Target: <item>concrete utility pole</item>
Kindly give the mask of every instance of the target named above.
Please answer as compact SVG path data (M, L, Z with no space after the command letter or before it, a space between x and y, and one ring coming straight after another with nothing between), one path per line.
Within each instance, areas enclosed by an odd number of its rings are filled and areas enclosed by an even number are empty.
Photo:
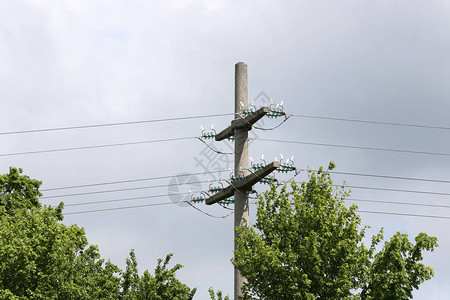
M248 106L248 87L247 64L240 62L235 65L235 119L239 119L241 114ZM248 176L248 130L245 128L235 128L235 167L234 172L235 176ZM234 207L234 227L249 227L249 214L248 189L237 189L234 194L234 198L235 202ZM242 289L243 285L246 280L235 267L234 274L234 298L238 300L238 296L242 296ZM235 239L237 238L237 234L235 231ZM236 243L235 241L234 249L236 250Z
M248 95L247 64L240 62L235 65L235 117L230 126L219 133L215 135L215 140L219 141L235 136L235 166L234 175L240 179L233 182L227 187L205 200L206 205L211 205L234 195L234 228L239 227L249 227L249 209L248 194L254 185L275 170L280 167L280 163L275 161L263 166L249 175L248 156L248 131L252 129L252 125L265 115L270 112L270 108L266 106L244 116L243 112L248 108ZM236 268L234 274L234 299L238 299L242 294L242 288L246 280ZM235 233L235 241L239 236ZM236 241L233 248L236 250Z

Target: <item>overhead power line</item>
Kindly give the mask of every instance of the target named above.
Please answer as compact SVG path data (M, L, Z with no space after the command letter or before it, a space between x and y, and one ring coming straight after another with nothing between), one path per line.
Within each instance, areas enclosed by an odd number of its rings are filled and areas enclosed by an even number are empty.
M407 153L418 154L431 155L446 156L450 156L450 153L429 152L423 151L406 150L400 149L379 148L373 147L369 147L355 146L335 144L321 143L308 142L300 141L280 140L276 139L256 138L252 138L252 140L260 141L275 142L283 143L298 144L309 145L320 146L335 147L344 148L357 149L366 150L385 151L392 152Z
M132 191L146 189L158 188L165 187L178 186L190 184L198 184L203 183L210 182L210 180L205 180L203 181L199 181L191 182L167 184L141 187L126 188L109 190L95 191L78 193L66 194L59 195L45 196L40 198L40 199L44 199L59 198L63 197L80 196L98 194L116 192L128 191ZM197 191L192 191L195 192Z
M107 211L121 210L126 209L139 208L157 206L176 204L187 202L188 201L182 201L178 202L169 202L159 203L145 204L129 206L122 207L108 208L89 210L84 211L72 212L64 213L64 215L71 215L89 213Z
M158 119L147 120L122 122L110 123L97 124L60 127L51 128L37 129L26 130L16 131L0 132L0 135L11 135L16 134L35 133L42 132L57 131L70 130L91 128L106 127L116 126L131 125L139 124L152 123L172 121L195 119L215 117L234 115L234 113L224 113L222 114L213 114L192 116L178 117Z
M363 210L357 210L357 212L362 213L381 214L388 215L401 216L420 217L428 218L443 219L450 219L450 217L448 216L442 216L430 215L418 214L404 213L386 212L375 211Z
M367 120L354 119L344 118L331 117L317 116L306 115L296 114L291 114L291 116L293 116L303 118L317 119L326 120L341 121L350 122L363 123L372 124L383 125L398 126L409 127L422 128L431 129L450 130L450 127L440 126L427 125L402 123L392 122L373 121Z
M8 135L32 133L58 131L82 129L105 127L118 126L142 124L185 120L207 118L234 115L234 113L224 113L222 114L211 114L191 116L177 117L157 119L144 120L132 121L118 122L71 126L46 128L25 130L10 131L0 132L0 135ZM392 122L374 121L348 118L330 117L309 115L295 114L287 114L287 116L291 116L303 118L326 120L340 121L362 123L384 125L397 126L421 128L433 129L450 130L450 127L416 124L412 124Z
M183 185L192 184L208 183L218 181L218 180L205 180L201 181L186 182L176 183L171 183L159 185L146 186L142 187L137 187L117 189L84 192L58 195L53 195L41 197L40 199L46 199L66 197L99 194L116 192L131 191L147 189L166 187L175 186L179 186ZM375 190L395 192L402 192L424 194L441 195L446 196L450 196L450 193L437 192L402 189L385 188L365 186L349 185L340 185L336 184L332 186L339 187ZM168 176L155 177L158 178L168 178ZM87 186L93 186L91 185L84 185ZM139 181L143 179L138 180L133 181ZM130 182L131 180L125 181ZM199 174L206 173L203 172Z
M362 186L346 185L332 185L335 187L342 187L349 188L362 189L377 190L382 191L401 192L413 193L424 194L441 195L446 196L450 196L450 193L437 192L427 191L410 190L402 189L385 188L375 187Z
M162 142L181 141L181 140L198 139L198 137L194 136L188 137L183 137L163 139L140 141L122 143L97 145L65 148L51 149L31 151L24 152L6 153L0 154L0 157L23 155L34 154L57 152L68 151L102 148L134 145L154 143ZM355 149L370 150L382 151L395 152L405 153L420 154L431 155L446 156L450 156L450 153L444 153L432 152L420 151L396 149L369 147L355 146L335 144L318 143L299 141L281 140L275 139L255 138L251 138L251 140L273 142L309 145L334 147Z
M21 155L36 154L43 153L58 152L67 151L80 150L111 147L124 146L135 145L162 142L180 141L181 140L196 139L197 137L193 137L184 137L174 138L162 139L142 141L130 142L124 143L108 144L88 146L76 147L65 148L53 149L41 150L24 152L8 153L0 154L0 157L12 156Z
M190 192L184 192L182 193L168 193L156 195L153 195L138 197L123 198L117 199L107 200L91 201L87 202L75 203L66 204L63 206L67 207L76 206L87 205L100 204L111 203L120 202L131 201L148 199L155 198L164 198L172 196L187 195L192 193Z
M97 209L82 211L68 212L62 213L63 216L79 214L90 213L109 211L119 210L148 207L178 204L187 202L189 201L182 201L178 202L169 202L157 203L145 204L129 206L121 207L107 208ZM59 215L57 214L44 214L42 215L32 216L18 217L4 218L0 218L0 221L7 220L27 219L31 219L41 217L50 217Z
M390 179L406 180L417 181L427 182L442 183L450 183L450 180L442 180L434 179L418 178L408 177L396 176L384 175L368 174L360 173L346 172L332 171L328 171L328 173L340 175L360 176L365 177L383 178ZM307 171L307 169L303 169L301 170ZM319 170L311 170L316 172Z
M156 203L136 205L119 207L109 208L105 208L89 210L70 212L63 213L63 216L80 214L102 212L139 208L158 206L169 205L171 204L190 203L189 201L180 201L178 202L170 202ZM401 216L418 217L440 219L450 219L450 217L448 216L427 215L423 214L401 213L366 210L359 210L358 208L357 212L362 213L367 213L387 215L396 216ZM10 220L30 218L56 216L52 214L43 215L24 217L0 218L0 220Z
M41 189L39 190L43 192L57 190L72 189L90 187L99 186L119 184L136 182L147 181L172 178L177 177L186 177L190 176L212 174L224 172L229 172L229 169L216 170L218 171L203 172L180 174L169 175L153 177L143 178L105 182L87 184L57 187ZM392 179L404 180L419 181L427 182L444 183L450 183L450 180L444 180L421 178L406 177L385 175L371 174L348 172L328 171L328 173L339 175L359 176L366 177L370 177ZM303 171L307 171L310 169L298 169ZM318 170L312 170L310 171L318 172Z
M60 187L41 189L41 191L48 191L79 188L98 186L117 184L136 182L145 181L155 180L179 177L186 177L190 176L210 174L219 173L226 171L230 171L228 169L224 169L222 170L212 171L206 172L202 172L181 174L169 175L154 177L143 178L137 179L123 180L107 182L96 183L80 185L76 185Z
M444 208L450 208L450 205L427 204L423 203L416 203L404 202L390 201L380 200L364 199L350 198L346 198L348 199L344 199L344 201L351 201L362 202L375 203L388 204L401 205L414 206L425 207Z

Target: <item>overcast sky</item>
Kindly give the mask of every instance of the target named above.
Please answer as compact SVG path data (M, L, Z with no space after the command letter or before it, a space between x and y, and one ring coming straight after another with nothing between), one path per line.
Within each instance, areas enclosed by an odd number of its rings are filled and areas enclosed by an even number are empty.
M0 85L1 105L0 132L228 113L234 112L234 64L241 61L248 64L249 97L262 106L266 95L276 102L284 101L285 111L291 114L343 118L449 127L450 5L447 1L248 1L195 0L135 1L29 1L3 0L0 11ZM233 246L233 216L222 219L209 217L188 206L164 205L144 208L69 215L64 222L85 227L90 242L98 245L103 256L122 267L131 248L135 249L141 271L154 268L157 259L174 252L173 262L186 265L177 275L183 282L198 289L196 299L208 299L207 290L210 286L233 295L233 269L230 262ZM180 141L0 157L0 173L7 173L9 166L22 167L26 175L43 181L42 189L200 172L233 166L232 157L210 157L205 145L193 139ZM286 157L294 155L297 168L317 168L334 160L338 171L443 180L450 180L449 155L432 155L253 141L248 152L256 159L264 154L268 161L282 153ZM252 131L252 136L264 138L441 153L450 154L449 130L381 125L292 117L275 131ZM0 135L1 147L0 154L194 136L200 135L200 125L220 130L229 125L232 115L213 118L37 133ZM425 256L425 264L434 267L435 277L414 294L416 299L449 299L447 288L450 277L448 219L361 213L363 223L372 226L371 235L384 226L387 237L398 231L414 236L423 231L438 237L440 246L435 252ZM384 179L370 177L333 175L334 182L341 184L344 180L350 185L433 192L442 195L354 189L352 198L448 205L449 183ZM172 180L167 179L43 192L46 196L160 185L160 188L45 199L45 203L55 205L61 201L69 204L155 195L168 195L168 191L189 192L189 185L166 187ZM445 208L356 202L362 210L450 217L450 211ZM164 197L94 205L67 206L66 212L169 202L175 198ZM197 204L200 209L217 216L227 215L228 210ZM212 146L230 152L226 143L216 142ZM280 122L266 119L261 126L272 127ZM227 180L229 171L213 175ZM198 175L198 180L205 181L214 177ZM208 183L201 183L201 189L208 189ZM281 181L290 176L277 175ZM302 172L297 179L306 180ZM252 223L256 207L252 206ZM265 186L257 185L260 192Z

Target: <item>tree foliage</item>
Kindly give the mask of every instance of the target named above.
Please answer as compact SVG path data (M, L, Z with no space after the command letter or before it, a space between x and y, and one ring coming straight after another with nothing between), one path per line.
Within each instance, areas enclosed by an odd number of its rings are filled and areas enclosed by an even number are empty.
M208 291L210 295L211 300L216 300L216 296L217 296L217 300L230 300L229 295L228 295L224 297L223 298L223 294L220 290L215 293L213 288L211 286Z
M167 268L167 267L172 256L172 254L167 255L165 260L159 259L154 276L147 271L144 272L142 276L138 276L138 271L136 257L133 250L131 250L130 255L126 262L127 266L123 275L122 290L122 299L126 300L131 299L139 300L140 299L147 299L162 300L166 299L183 300L192 300L197 289L191 289L176 279L175 272L183 266L177 263L173 268Z
M411 299L413 289L417 289L419 284L433 276L433 270L421 263L423 250L433 251L437 244L437 239L421 232L415 239L415 244L410 242L406 234L396 233L377 253L377 248L383 239L383 231L372 237L371 247L366 247L363 241L367 227L361 227L361 219L356 213L357 206L353 205L347 208L342 200L349 195L342 189L333 189L330 175L321 168L317 173L310 172L309 181L300 184L291 181L291 191L285 185L279 193L274 185L258 202L257 221L252 228L236 228L239 234L233 264L248 281L244 288L246 298L259 299Z
M0 175L0 299L127 299L192 299L195 292L177 280L174 273L183 266L177 265L171 269L166 269L172 255L167 256L165 261L160 260L153 276L146 270L142 276L138 276L136 259L133 251L131 251L126 270L122 271L115 265L101 258L97 246L89 245L84 230L76 225L67 226L61 223L63 203L54 208L41 205L39 201L40 194L39 189L41 182L22 175L22 169L10 168L9 174Z

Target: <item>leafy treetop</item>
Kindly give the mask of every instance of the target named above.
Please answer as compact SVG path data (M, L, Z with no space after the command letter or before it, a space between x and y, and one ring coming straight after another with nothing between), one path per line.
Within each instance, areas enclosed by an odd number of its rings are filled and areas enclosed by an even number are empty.
M421 232L415 239L415 245L409 241L406 234L396 233L377 253L376 248L383 239L383 231L372 237L372 244L367 248L363 242L367 226L360 229L361 219L356 213L357 205L346 207L343 201L349 194L340 188L334 190L329 173L321 168L317 173L309 172L309 180L300 185L291 181L291 191L285 185L279 193L275 185L258 200L257 221L252 228L236 228L237 232L235 257L232 261L236 268L247 278L248 282L244 287L245 298L253 299L411 299L413 289L417 289L420 284L433 276L433 270L421 263L423 250L433 251L437 244L437 239ZM330 164L329 170L333 168L335 164Z

